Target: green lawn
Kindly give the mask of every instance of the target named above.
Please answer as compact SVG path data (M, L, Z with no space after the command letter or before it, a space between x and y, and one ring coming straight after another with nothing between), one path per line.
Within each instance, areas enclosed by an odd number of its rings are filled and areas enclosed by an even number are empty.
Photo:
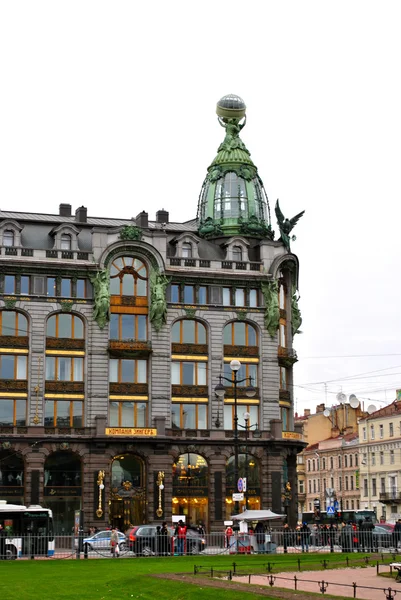
M274 571L297 569L297 559L301 558L302 570L322 567L322 560L326 559L332 567L345 567L345 554L328 555L314 554L305 555L231 556L207 556L171 558L96 559L84 560L25 560L7 561L0 563L0 598L7 600L104 600L109 597L115 600L130 598L145 600L195 600L213 597L213 600L249 600L256 597L252 592L234 591L229 589L230 583L224 589L196 586L187 583L148 577L155 573L193 573L194 565L200 565L210 568L225 570L232 569L234 560L240 572L266 572L269 561ZM355 554L350 556L355 564L358 559ZM364 557L359 557L360 565Z

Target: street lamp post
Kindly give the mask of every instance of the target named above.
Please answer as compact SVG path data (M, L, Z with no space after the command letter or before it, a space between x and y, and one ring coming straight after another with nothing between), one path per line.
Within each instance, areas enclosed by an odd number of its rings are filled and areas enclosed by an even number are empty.
M234 376L234 380L221 375L219 377L219 383L215 388L215 394L223 399L225 392L225 388L222 382L223 380L234 384L234 461L234 474L235 486L238 482L239 470L239 449L238 426L238 416L237 403L238 399L237 394L237 386L242 383L249 382L249 384L245 391L246 397L252 397L256 394L256 390L252 385L252 378L248 377L238 380L237 375L241 365L240 361L236 360L232 360L230 363L230 368ZM239 511L239 502L235 500L235 511L237 515Z
M245 431L245 447L246 451L245 456L245 478L246 482L245 495L245 510L248 510L248 500L249 478L248 452L248 444L249 434L250 428L254 427L258 428L258 424L249 424L250 414L249 412L245 412L243 416L244 416L245 426L244 425Z

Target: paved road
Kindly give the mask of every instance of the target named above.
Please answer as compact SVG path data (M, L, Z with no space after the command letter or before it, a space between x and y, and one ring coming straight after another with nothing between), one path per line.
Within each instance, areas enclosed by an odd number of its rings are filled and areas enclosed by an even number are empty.
M356 598L367 600L385 600L386 596L383 590L389 587L397 591L396 598L401 597L401 583L397 583L393 580L377 576L376 571L376 567L368 567L364 568L359 568L337 569L322 571L289 572L274 574L275 578L274 586L285 588L294 589L294 576L296 575L298 582L298 590L320 593L318 582L323 580L329 582L326 592L328 594L353 598L354 591L352 587L346 587L342 584L352 585L354 582L358 585L364 586L364 588L357 588ZM256 585L269 585L265 577L260 577L256 575L251 577L251 584ZM239 581L248 583L248 576L246 577L233 577L233 581ZM381 567L382 572L386 572L386 566ZM283 579L278 579L281 577L290 579L290 581ZM330 582L341 585L330 585Z

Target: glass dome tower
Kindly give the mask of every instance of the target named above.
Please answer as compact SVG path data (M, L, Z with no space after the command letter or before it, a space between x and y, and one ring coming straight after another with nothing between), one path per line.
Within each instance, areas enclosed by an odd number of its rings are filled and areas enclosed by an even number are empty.
M239 135L246 122L246 107L244 101L238 96L232 94L223 97L217 104L216 110L219 122L226 132L225 138L218 149L218 153L210 166L202 188L199 200L197 216L200 236L210 238L238 235L273 239L273 233L271 229L269 205L262 182L248 150Z

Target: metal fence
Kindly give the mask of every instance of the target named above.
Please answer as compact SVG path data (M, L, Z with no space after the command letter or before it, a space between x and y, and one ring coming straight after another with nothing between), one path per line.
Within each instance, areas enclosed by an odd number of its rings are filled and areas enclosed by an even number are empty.
M181 541L174 536L163 538L156 535L148 536L125 536L121 535L117 549L110 546L110 530L90 537L83 534L81 538L71 535L58 535L51 537L26 535L21 538L8 537L0 541L0 555L2 559L71 558L117 557L121 558L139 556L222 555L244 555L255 554L266 555L286 553L302 554L308 552L331 553L336 552L396 554L401 543L394 534L378 535L361 531L349 533L345 530L328 532L323 530L306 533L281 529L276 529L259 534L237 532L228 537L224 532L201 535L196 532L189 531L185 540Z

